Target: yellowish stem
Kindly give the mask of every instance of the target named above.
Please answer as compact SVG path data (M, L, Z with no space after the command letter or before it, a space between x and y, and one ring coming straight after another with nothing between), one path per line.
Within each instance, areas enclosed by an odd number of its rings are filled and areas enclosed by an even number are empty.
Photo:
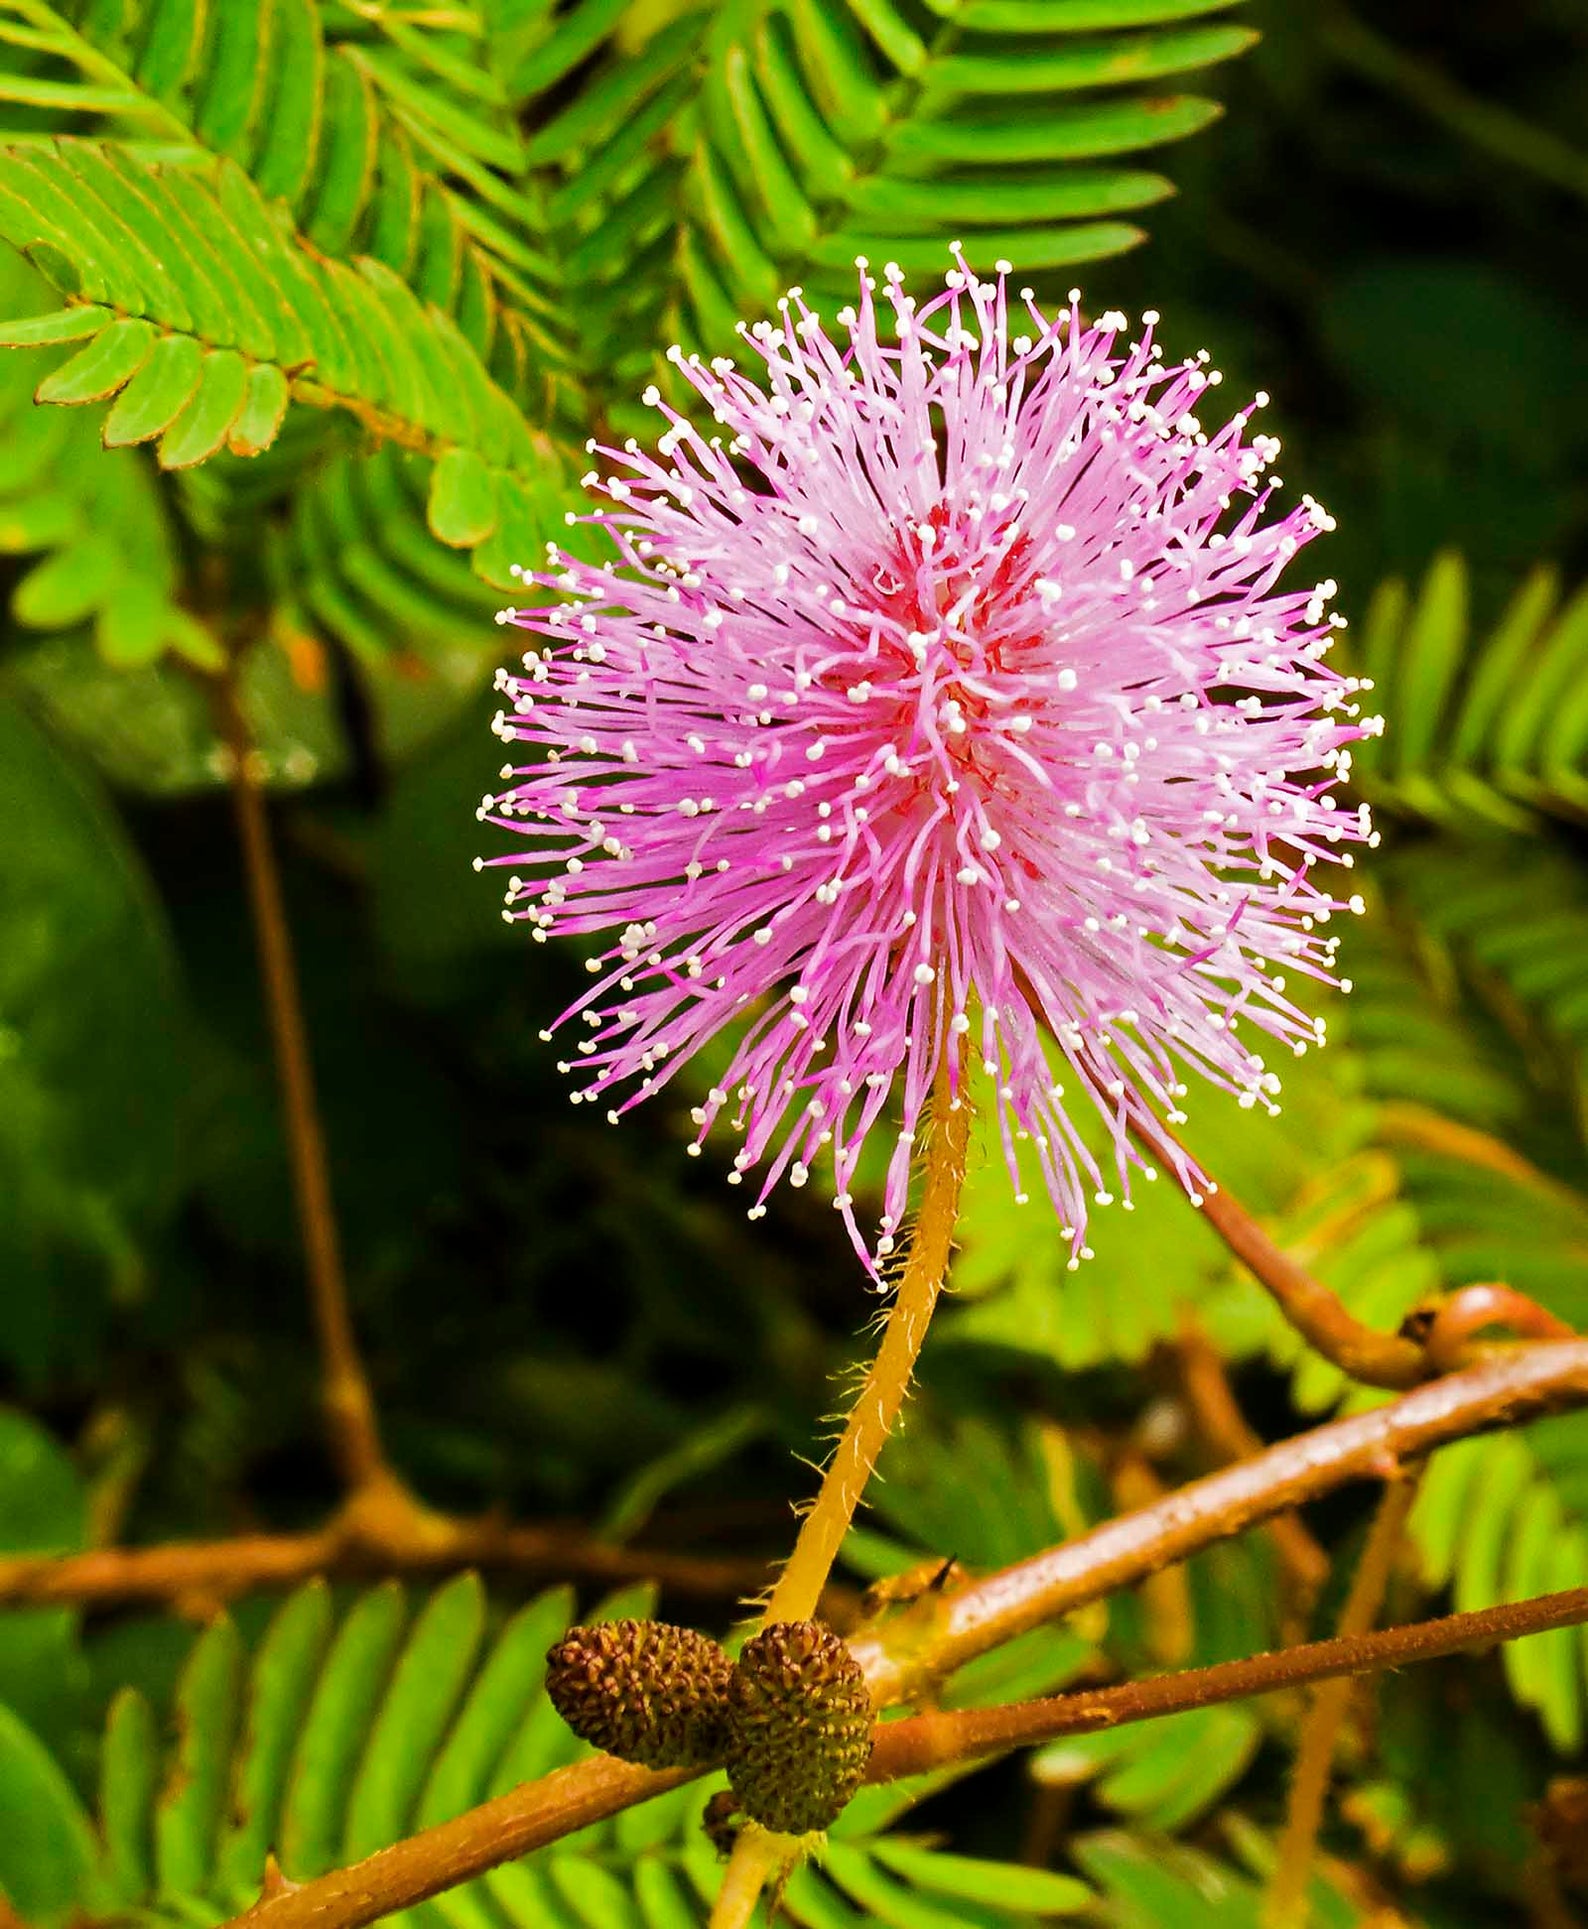
M883 1339L848 1417L842 1437L825 1473L817 1498L801 1524L794 1549L771 1594L761 1624L811 1619L866 1485L904 1401L947 1270L964 1179L973 1114L969 1101L950 1097L946 1072L940 1072L933 1100L922 1202L908 1256L888 1311Z
M933 1096L924 1188L911 1246L888 1312L883 1339L849 1415L814 1504L802 1522L794 1548L767 1602L761 1625L812 1618L858 1504L905 1399L947 1269L964 1180L973 1113L968 1097L952 1097L946 1068L940 1070ZM748 1826L737 1841L711 1921L711 1929L746 1929L766 1881L788 1869L797 1854L787 1839Z
M767 1883L781 1877L791 1860L790 1838L762 1829L751 1822L741 1829L710 1918L709 1929L746 1929L753 1919L756 1905Z

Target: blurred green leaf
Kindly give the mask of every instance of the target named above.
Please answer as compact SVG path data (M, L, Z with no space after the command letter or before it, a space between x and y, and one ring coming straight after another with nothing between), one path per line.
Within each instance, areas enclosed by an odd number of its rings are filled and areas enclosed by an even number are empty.
M110 1291L138 1291L142 1240L170 1211L180 1189L186 1019L169 934L140 862L107 803L31 721L15 696L0 690L0 917L7 939L0 951L0 1271L25 1285L6 1294L0 1313L0 1355L33 1378L92 1352Z
M87 1508L83 1484L70 1459L50 1435L20 1412L0 1407L0 1553L64 1554L76 1551L86 1544ZM78 1616L71 1608L13 1609L0 1614L0 1701L55 1749L70 1745L86 1673L78 1646Z
M1114 1731L1068 1738L1043 1747L1032 1756L1029 1773L1042 1786L1067 1787L1097 1780L1100 1799L1116 1811L1152 1829L1168 1832L1182 1828L1228 1795L1250 1764L1261 1739L1261 1725L1251 1709L1235 1704L1179 1715Z
M0 1705L0 1812L6 1819L0 1834L0 1893L30 1920L63 1918L84 1888L96 1849L90 1823L64 1775L41 1743L9 1709Z

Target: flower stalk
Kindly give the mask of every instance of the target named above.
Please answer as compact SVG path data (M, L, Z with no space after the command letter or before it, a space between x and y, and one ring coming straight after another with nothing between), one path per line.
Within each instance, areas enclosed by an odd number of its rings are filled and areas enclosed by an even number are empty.
M956 1096L946 1066L940 1068L929 1119L925 1174L919 1215L901 1275L886 1314L882 1341L851 1408L839 1444L828 1464L817 1498L803 1519L792 1553L768 1598L760 1625L807 1620L814 1614L854 1514L906 1396L947 1271L966 1169L973 1109L963 1090ZM796 1853L790 1845L753 1826L740 1834L712 1915L710 1929L743 1929L767 1880L776 1880Z
M794 1548L767 1601L761 1623L807 1620L814 1614L855 1511L905 1399L947 1270L965 1174L974 1111L967 1095L954 1093L947 1069L940 1071L928 1128L925 1174L918 1219L903 1270L888 1306L882 1341L849 1412L839 1444L826 1468L817 1498L802 1520Z

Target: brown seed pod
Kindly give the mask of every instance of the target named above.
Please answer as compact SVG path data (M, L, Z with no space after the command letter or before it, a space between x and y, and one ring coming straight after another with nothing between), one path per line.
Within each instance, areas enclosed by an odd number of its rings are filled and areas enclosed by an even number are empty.
M691 1629L653 1621L619 1620L570 1630L547 1654L546 1690L556 1710L577 1734L610 1755L651 1768L707 1767L721 1760L727 1744L726 1707L732 1663L715 1641Z
M855 1793L870 1755L873 1704L861 1670L842 1639L813 1622L774 1623L747 1642L734 1669L729 1688L729 1782L747 1814L763 1826L782 1833L799 1834L828 1827Z

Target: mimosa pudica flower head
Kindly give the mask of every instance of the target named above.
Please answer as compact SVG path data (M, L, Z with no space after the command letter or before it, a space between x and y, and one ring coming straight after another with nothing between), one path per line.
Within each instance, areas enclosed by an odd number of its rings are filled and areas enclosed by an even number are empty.
M1358 713L1359 682L1328 666L1333 583L1283 588L1280 574L1330 519L1310 497L1277 512L1273 438L1250 432L1254 406L1205 427L1218 379L1204 357L1165 363L1148 313L1134 342L1118 312L1084 323L1077 296L1051 317L1000 272L983 281L957 256L945 285L918 302L891 265L826 327L794 289L770 321L740 331L755 371L672 351L705 427L647 393L667 423L652 452L631 440L586 477L613 554L592 565L557 549L526 579L560 599L503 615L544 640L500 686L499 735L526 750L479 812L510 837L508 911L536 937L602 938L589 989L562 1017L577 1096L620 1116L727 1026L740 1028L731 1064L694 1113L699 1143L724 1115L741 1135L731 1178L795 1185L830 1159L838 1207L871 1265L889 1252L906 1210L916 1130L942 1064L957 1089L974 1060L990 1083L1016 1193L1037 1170L1079 1257L1090 1203L1129 1189L1133 1120L1182 1117L1188 1071L1270 1109L1278 1086L1263 1047L1303 1051L1323 1033L1295 995L1304 980L1334 981L1334 914L1362 906L1327 880L1372 833L1364 810L1340 800L1352 742L1377 727ZM882 1131L893 1136L876 1236L859 1226L851 1186L863 1141ZM1084 1107L1102 1114L1109 1151L1099 1159L1075 1126Z

